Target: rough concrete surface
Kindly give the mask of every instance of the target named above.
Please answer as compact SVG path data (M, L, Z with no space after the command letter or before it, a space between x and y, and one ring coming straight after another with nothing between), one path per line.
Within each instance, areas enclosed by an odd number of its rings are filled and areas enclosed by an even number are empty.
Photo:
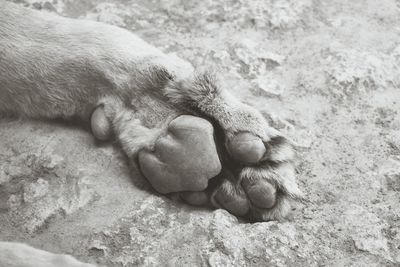
M298 144L298 181L310 202L294 206L291 219L284 222L246 223L221 210L196 209L155 194L137 172L129 169L122 153L112 144L97 144L88 130L58 122L30 122L1 119L0 127L0 240L24 242L52 252L72 254L80 260L114 266L400 266L400 0L337 1L333 0L222 0L218 1L172 0L127 1L98 0L15 0L20 4L68 16L101 21L127 28L167 52L175 53L196 65L217 67L234 94L261 110L271 123Z

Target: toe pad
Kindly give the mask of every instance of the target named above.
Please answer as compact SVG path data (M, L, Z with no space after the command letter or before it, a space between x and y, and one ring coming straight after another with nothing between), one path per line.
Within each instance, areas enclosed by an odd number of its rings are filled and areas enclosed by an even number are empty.
M250 133L244 132L243 133L239 133L231 139L228 145L228 150L230 154L234 159L247 163L255 163L259 162L265 153L266 149L261 139L257 137Z
M268 209L272 208L275 205L276 201L276 188L270 183L266 181L260 181L257 183L251 183L243 179L242 184L250 200L253 205L259 208Z

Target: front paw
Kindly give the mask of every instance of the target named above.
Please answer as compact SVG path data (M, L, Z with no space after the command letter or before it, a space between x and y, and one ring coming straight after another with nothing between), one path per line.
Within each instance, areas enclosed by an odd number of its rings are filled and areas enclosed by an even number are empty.
M181 115L170 122L165 133L158 137L152 150L146 149L142 149L138 154L138 158L139 166L143 174L148 180L156 191L164 194L183 191L203 191L208 185L208 181L220 173L221 169L221 164L217 152L213 136L214 132L213 126L208 121L201 118L187 115Z

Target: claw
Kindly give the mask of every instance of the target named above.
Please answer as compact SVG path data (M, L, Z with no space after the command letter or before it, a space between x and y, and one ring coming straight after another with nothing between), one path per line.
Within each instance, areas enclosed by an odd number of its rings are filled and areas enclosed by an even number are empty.
M228 150L230 154L234 159L247 163L258 163L262 158L266 152L266 149L261 139L257 137L250 133L244 132L239 133L231 139L228 145Z
M237 188L232 184L228 181L224 181L224 182L216 192L214 195L214 198L218 205L222 206L225 209L231 213L237 216L243 216L247 214L250 208L250 205L248 201L245 193L241 190Z

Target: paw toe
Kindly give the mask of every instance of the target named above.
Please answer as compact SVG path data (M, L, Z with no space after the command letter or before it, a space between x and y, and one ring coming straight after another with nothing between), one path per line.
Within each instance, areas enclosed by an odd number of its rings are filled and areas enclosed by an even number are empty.
M270 183L266 181L262 181L252 182L246 179L242 181L242 185L247 194L248 197L253 205L259 208L268 209L272 208L275 205L276 201L276 197L277 191L275 187Z
M231 213L237 216L243 216L248 213L250 206L246 196L240 186L236 187L226 180L217 190L214 195L214 201L216 201L218 205L222 207Z
M243 162L250 163L256 163L260 161L264 155L266 151L263 141L258 137L250 133L243 132L236 135L229 141L228 146L228 150L231 156L235 159Z

